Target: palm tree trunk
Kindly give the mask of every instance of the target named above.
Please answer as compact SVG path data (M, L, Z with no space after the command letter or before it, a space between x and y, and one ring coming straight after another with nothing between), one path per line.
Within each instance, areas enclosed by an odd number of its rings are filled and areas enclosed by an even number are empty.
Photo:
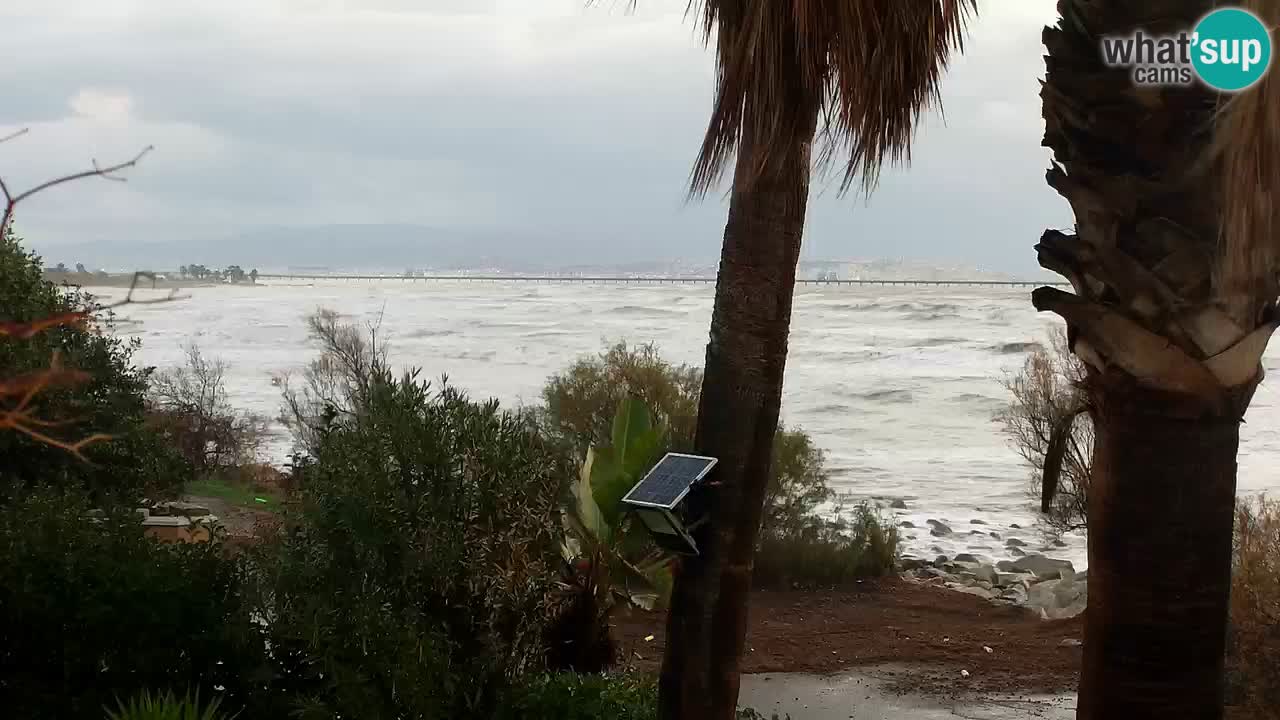
M775 430L778 425L794 287L806 210L810 171L810 144L817 121L816 104L807 118L801 117L794 148L770 154L777 159L750 183L741 181L751 169L754 142L745 137L740 148L718 275L695 443L699 452L719 458L712 485L696 501L709 511L711 522L695 534L701 556L685 560L678 573L670 605L660 686L660 716L665 720L731 720L736 712L741 657L744 649L754 551L767 490Z
M1188 419L1163 409L1165 400L1155 392L1129 387L1097 392L1095 459L1089 497L1089 593L1078 717L1084 720L1139 720L1171 718L1214 720L1222 717L1225 628L1228 611L1239 421L1234 416Z
M1136 88L1128 70L1104 67L1099 46L1103 37L1127 35L1140 29L1152 37L1190 30L1216 4L1210 0L1059 0L1060 24L1046 29L1047 71L1042 91L1047 144L1056 156L1047 181L1071 203L1076 219L1075 234L1047 230L1037 248L1041 265L1070 279L1076 294L1041 287L1032 295L1036 309L1052 311L1066 319L1071 350L1088 365L1087 385L1096 435L1088 505L1090 583L1078 715L1083 720L1180 718L1214 720L1222 718L1222 675L1230 577L1238 427L1261 376L1260 356L1275 325L1273 268L1264 262L1246 270L1271 279L1232 303L1233 276L1217 272L1221 240L1234 237L1224 222L1225 174L1211 161L1220 98L1203 85Z

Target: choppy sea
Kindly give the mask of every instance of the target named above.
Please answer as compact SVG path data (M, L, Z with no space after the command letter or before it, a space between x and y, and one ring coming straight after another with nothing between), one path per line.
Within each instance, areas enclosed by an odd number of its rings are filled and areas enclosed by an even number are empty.
M1044 342L1056 318L1033 311L1027 289L841 286L799 289L795 302L783 407L784 423L807 430L826 453L833 486L853 501L869 499L917 529L904 529L905 552L925 556L969 551L1005 559L1004 540L1016 536L1034 549L1086 566L1084 536L1067 535L1064 547L1047 546L1036 529L1027 468L992 418L1008 399L999 377L1020 367L1033 343ZM179 302L121 307L119 332L142 338L139 363L164 367L182 363L184 344L195 340L206 354L224 359L232 402L241 409L275 417L281 400L272 376L301 368L314 354L302 319L318 307L331 308L359 322L379 322L397 367L418 366L429 378L444 375L476 397L494 397L508 404L536 403L544 380L581 355L599 352L606 340L654 341L672 362L702 364L714 290L709 286L407 282L393 281L335 281L194 288ZM1280 390L1268 381L1257 392L1242 432L1239 484L1242 494L1280 489L1280 478L1270 469L1280 457ZM270 445L273 460L283 463L290 440L279 428ZM954 530L946 537L932 537L927 522L935 518ZM1265 361L1274 378L1280 354L1273 346ZM120 296L121 289L90 289L107 298ZM899 498L907 509L889 508Z

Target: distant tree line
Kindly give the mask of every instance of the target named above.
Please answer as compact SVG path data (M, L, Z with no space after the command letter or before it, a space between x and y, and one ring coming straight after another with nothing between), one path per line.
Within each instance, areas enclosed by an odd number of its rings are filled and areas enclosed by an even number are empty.
M87 269L83 263L76 263L74 271L69 268L66 264L59 262L56 266L43 268L45 272L69 273L84 274L90 274L98 276L104 276L108 273L101 269L94 271Z
M213 280L211 281L238 283L247 282L255 284L260 272L255 268L246 273L240 265L232 265L222 269L211 269L204 265L194 264L179 267L179 274L184 279ZM106 274L100 270L95 273L87 269L83 263L76 263L74 272L78 274ZM47 270L52 272L65 273L73 272L62 262Z
M254 268L247 273L238 265L232 265L222 270L212 269L200 264L180 266L179 271L181 277L204 280L227 281L234 283L248 282L255 283L259 275L258 269Z

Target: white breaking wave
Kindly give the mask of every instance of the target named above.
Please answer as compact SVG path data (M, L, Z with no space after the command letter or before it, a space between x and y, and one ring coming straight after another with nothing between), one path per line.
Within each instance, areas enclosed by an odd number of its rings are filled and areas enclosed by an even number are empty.
M1026 542L1028 552L1042 547L1028 490L1028 470L991 417L1006 396L998 381L1002 372L1019 369L1031 344L1044 341L1056 318L1033 311L1027 288L844 287L799 289L795 302L783 408L785 423L806 429L827 453L834 486L853 500L872 499L915 529L904 528L905 551L924 556L970 552L1008 558L1005 542L1012 537ZM711 286L545 285L318 281L296 285L197 287L182 302L124 307L122 332L143 338L139 363L163 367L182 363L182 345L191 340L228 363L227 385L237 408L276 417L280 392L272 375L301 368L316 352L308 343L303 318L317 307L329 307L363 323L379 317L396 366L418 366L431 379L443 374L477 399L495 397L507 404L536 403L545 379L582 355L601 351L603 340L655 341L670 361L702 365L713 294ZM1280 480L1269 469L1280 454L1280 411L1274 386L1264 383L1257 393L1242 432L1240 492L1280 489ZM1046 548L1047 553L1086 565L1084 537L1072 535L1064 548ZM274 461L283 462L290 442L282 432L271 445ZM942 521L954 532L942 538L930 535L929 519ZM1280 350L1266 357L1269 372L1280 365ZM894 499L905 499L907 509L888 509Z

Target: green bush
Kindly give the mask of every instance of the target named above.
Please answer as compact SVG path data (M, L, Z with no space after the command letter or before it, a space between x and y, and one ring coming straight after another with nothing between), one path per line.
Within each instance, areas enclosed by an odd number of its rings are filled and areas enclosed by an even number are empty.
M763 533L755 559L753 586L766 589L833 588L846 587L864 578L881 576L892 571L897 558L898 534L892 523L880 518L867 504L855 508L852 519L827 522L816 519L803 529Z
M82 494L38 489L0 508L0 704L8 717L101 717L104 707L145 688L190 688L209 698L220 687L227 707L242 707L251 688L250 674L263 667L263 648L240 599L242 571L217 543L167 545L145 537L137 515L120 509L90 518L90 507Z
M286 524L278 549L257 556L263 573L262 614L268 619L280 693L301 698L301 717L388 718L483 717L513 678L544 667L544 632L554 612L563 533L559 509L573 473L572 458L546 442L528 417L500 411L496 402L474 403L448 385L434 391L411 374L394 380L384 368L376 368L363 411L316 433L315 455L305 460L300 513Z
M655 422L668 428L669 451L686 452L692 450L702 381L702 370L685 365L673 365L662 358L655 344L631 346L619 341L598 355L579 358L564 371L549 378L542 392L543 402L539 417L547 433L572 445L581 457L590 446L610 446L614 415L621 402L628 397L637 397L653 412ZM818 506L834 499L824 466L824 454L802 430L780 427L775 439L772 470L761 528L802 529Z
M684 365L675 366L663 359L654 343L632 347L623 342L616 342L599 355L580 357L562 373L549 378L542 392L546 422L549 430L571 439L580 455L592 446L608 446L611 441L614 412L626 397L633 396L640 400L655 414L657 423L668 427L676 450L691 449L695 430L702 379L701 370Z
M856 509L852 519L829 523L815 515L816 510L836 497L828 484L824 454L802 430L780 427L775 437L774 455L756 559L755 586L773 588L808 587L836 587L890 571L898 553L897 530L864 507ZM654 344L631 346L619 341L598 355L580 358L562 373L552 376L543 389L543 406L538 417L546 433L571 445L582 454L590 447L610 446L616 409L629 397L638 398L648 406L656 423L667 427L668 450L691 451L703 373L698 369L666 362Z
M98 313L88 327L53 326L28 338L0 336L0 379L46 370L57 353L64 367L88 373L85 383L46 389L37 395L32 408L37 417L60 425L40 430L68 442L97 433L108 433L115 439L86 446L84 454L91 462L87 463L68 452L15 430L0 431L0 483L8 492L25 487L46 486L86 489L97 500L113 494L131 500L143 493L172 489L189 471L178 453L150 428L144 400L150 371L132 366L137 344L111 336L113 319L110 313ZM25 323L96 308L93 298L77 288L61 288L43 279L40 258L23 250L17 237L10 232L0 239L0 322Z
M221 699L217 697L205 705L200 703L198 693L193 697L189 695L177 697L170 690L153 694L150 690L144 690L127 702L121 701L116 709L107 711L105 720L232 720L239 714L229 715L220 711Z
M530 677L516 686L507 694L494 720L657 720L657 687L653 679L641 675L621 674L582 675L573 673L556 673Z

